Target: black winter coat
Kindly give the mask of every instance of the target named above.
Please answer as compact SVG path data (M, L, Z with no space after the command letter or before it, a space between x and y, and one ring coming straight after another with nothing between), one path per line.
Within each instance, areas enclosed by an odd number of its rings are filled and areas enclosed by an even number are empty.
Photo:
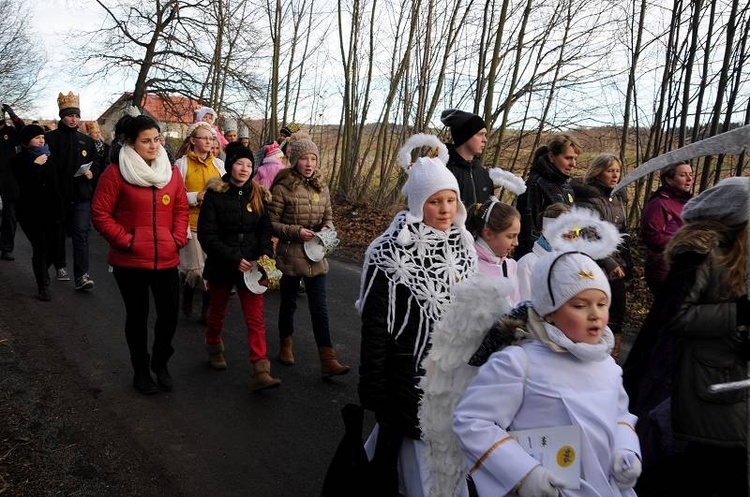
M542 221L544 210L552 204L559 202L569 205L573 204L575 198L573 190L569 183L570 177L564 174L543 155L537 159L526 182L527 191L517 198L517 209L521 215L521 228L519 236L519 244L515 251L515 256L518 260L524 255L532 250L533 245L542 233Z
M487 169L483 167L479 158L477 157L470 161L465 160L456 150L453 145L447 144L449 155L449 160L446 166L456 178L458 183L462 203L468 208L471 204L484 202L494 193L494 186Z
M10 165L19 187L19 197L17 203L17 218L25 229L46 226L62 220L63 203L61 194L58 187L57 178L57 166L54 157L50 156L45 164L37 164L32 160L27 148L23 146L21 152L10 160Z
M358 392L362 406L366 409L375 412L378 423L392 430L414 439L419 439L421 434L419 426L418 408L422 392L417 385L424 374L424 369L417 370L414 355L417 322L420 320L417 305L413 305L410 315L406 315L406 306L410 292L404 285L396 286L394 319L403 320L405 315L408 322L396 340L387 330L387 317L389 313L389 302L388 279L382 271L378 270L362 310L362 331L360 377ZM371 280L373 268L371 267L366 279ZM400 329L403 321L399 321L393 328Z
M89 136L67 126L61 122L55 130L50 131L45 134L46 142L58 164L58 182L64 201L68 204L86 201L92 199L96 176L100 173L96 164L97 157L94 142ZM94 177L90 180L82 176L74 177L80 166L90 162L94 162L91 168Z
M261 188L249 181L242 187L238 187L229 181L229 175L227 174L220 180L216 178L209 181L205 195L201 205L198 221L198 240L207 256L203 276L206 281L227 284L243 284L243 275L238 266L243 258L248 261L256 261L263 255L273 257L273 248L271 240L272 228L267 205L264 201L264 212L260 214L252 209L250 202L250 195L252 188Z
M15 178L12 172L11 164L11 160L17 153L19 146L17 134L25 125L21 119L16 116L12 118L13 128L6 123L0 131L0 196L5 202L16 200L19 195L19 187Z

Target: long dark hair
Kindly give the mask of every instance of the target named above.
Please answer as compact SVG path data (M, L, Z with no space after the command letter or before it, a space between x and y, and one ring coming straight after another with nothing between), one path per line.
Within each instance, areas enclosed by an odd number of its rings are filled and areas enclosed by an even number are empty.
M117 122L115 126L115 139L113 140L109 159L112 164L119 164L119 153L123 144L133 144L136 140L139 134L144 130L155 129L160 132L160 127L156 121L149 116L141 115L135 117L125 113Z

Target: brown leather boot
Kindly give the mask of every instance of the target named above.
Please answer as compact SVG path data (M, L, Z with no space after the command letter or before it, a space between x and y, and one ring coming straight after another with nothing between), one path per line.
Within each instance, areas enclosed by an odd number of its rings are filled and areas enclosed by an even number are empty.
M280 346L280 350L278 358L281 363L289 366L294 364L295 360L293 354L293 343L292 336L287 336L282 339Z
M277 378L273 378L270 374L270 361L267 359L261 359L252 364L253 370L253 376L251 382L251 387L253 391L257 391L267 389L279 387L281 384L281 380Z
M334 348L330 347L319 347L319 355L321 363L321 374L323 378L339 375L345 375L350 371L350 367L341 364L337 361Z
M217 370L223 370L227 369L227 364L223 355L224 349L223 341L222 343L216 344L206 344L206 349L208 353L209 363L211 368Z
M616 363L620 364L620 354L622 339L622 333L614 334L614 346L611 352L611 356L612 356Z

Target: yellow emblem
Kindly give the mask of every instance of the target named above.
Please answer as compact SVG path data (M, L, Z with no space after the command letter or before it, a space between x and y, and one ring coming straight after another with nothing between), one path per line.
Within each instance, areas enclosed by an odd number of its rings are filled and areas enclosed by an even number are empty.
M250 203L247 203L246 206L247 211L252 213L253 211L253 209Z
M166 206L170 204L171 200L170 196L168 194L164 194L162 197L162 204Z
M593 280L595 279L594 273L592 271L588 271L581 269L578 274L579 280L586 278Z
M572 195L570 193L566 194L568 195L568 199L570 204L572 205L574 203L574 199Z
M314 193L312 198L314 202L318 202L320 198L320 195L318 193Z
M574 463L576 458L576 454L574 448L567 445L560 448L557 453L556 458L557 463L560 467L564 468L568 467Z
M9 139L9 135L5 134L3 137L3 139L7 141Z
M84 149L81 153L83 157L86 157L87 155L87 151L85 150Z

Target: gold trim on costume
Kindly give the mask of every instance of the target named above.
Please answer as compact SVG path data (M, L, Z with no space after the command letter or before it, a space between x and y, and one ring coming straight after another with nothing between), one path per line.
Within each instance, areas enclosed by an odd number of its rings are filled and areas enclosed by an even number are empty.
M468 473L472 474L479 469L484 462L496 448L508 441L513 439L513 437L509 435L502 439L496 442L479 458L475 464Z

